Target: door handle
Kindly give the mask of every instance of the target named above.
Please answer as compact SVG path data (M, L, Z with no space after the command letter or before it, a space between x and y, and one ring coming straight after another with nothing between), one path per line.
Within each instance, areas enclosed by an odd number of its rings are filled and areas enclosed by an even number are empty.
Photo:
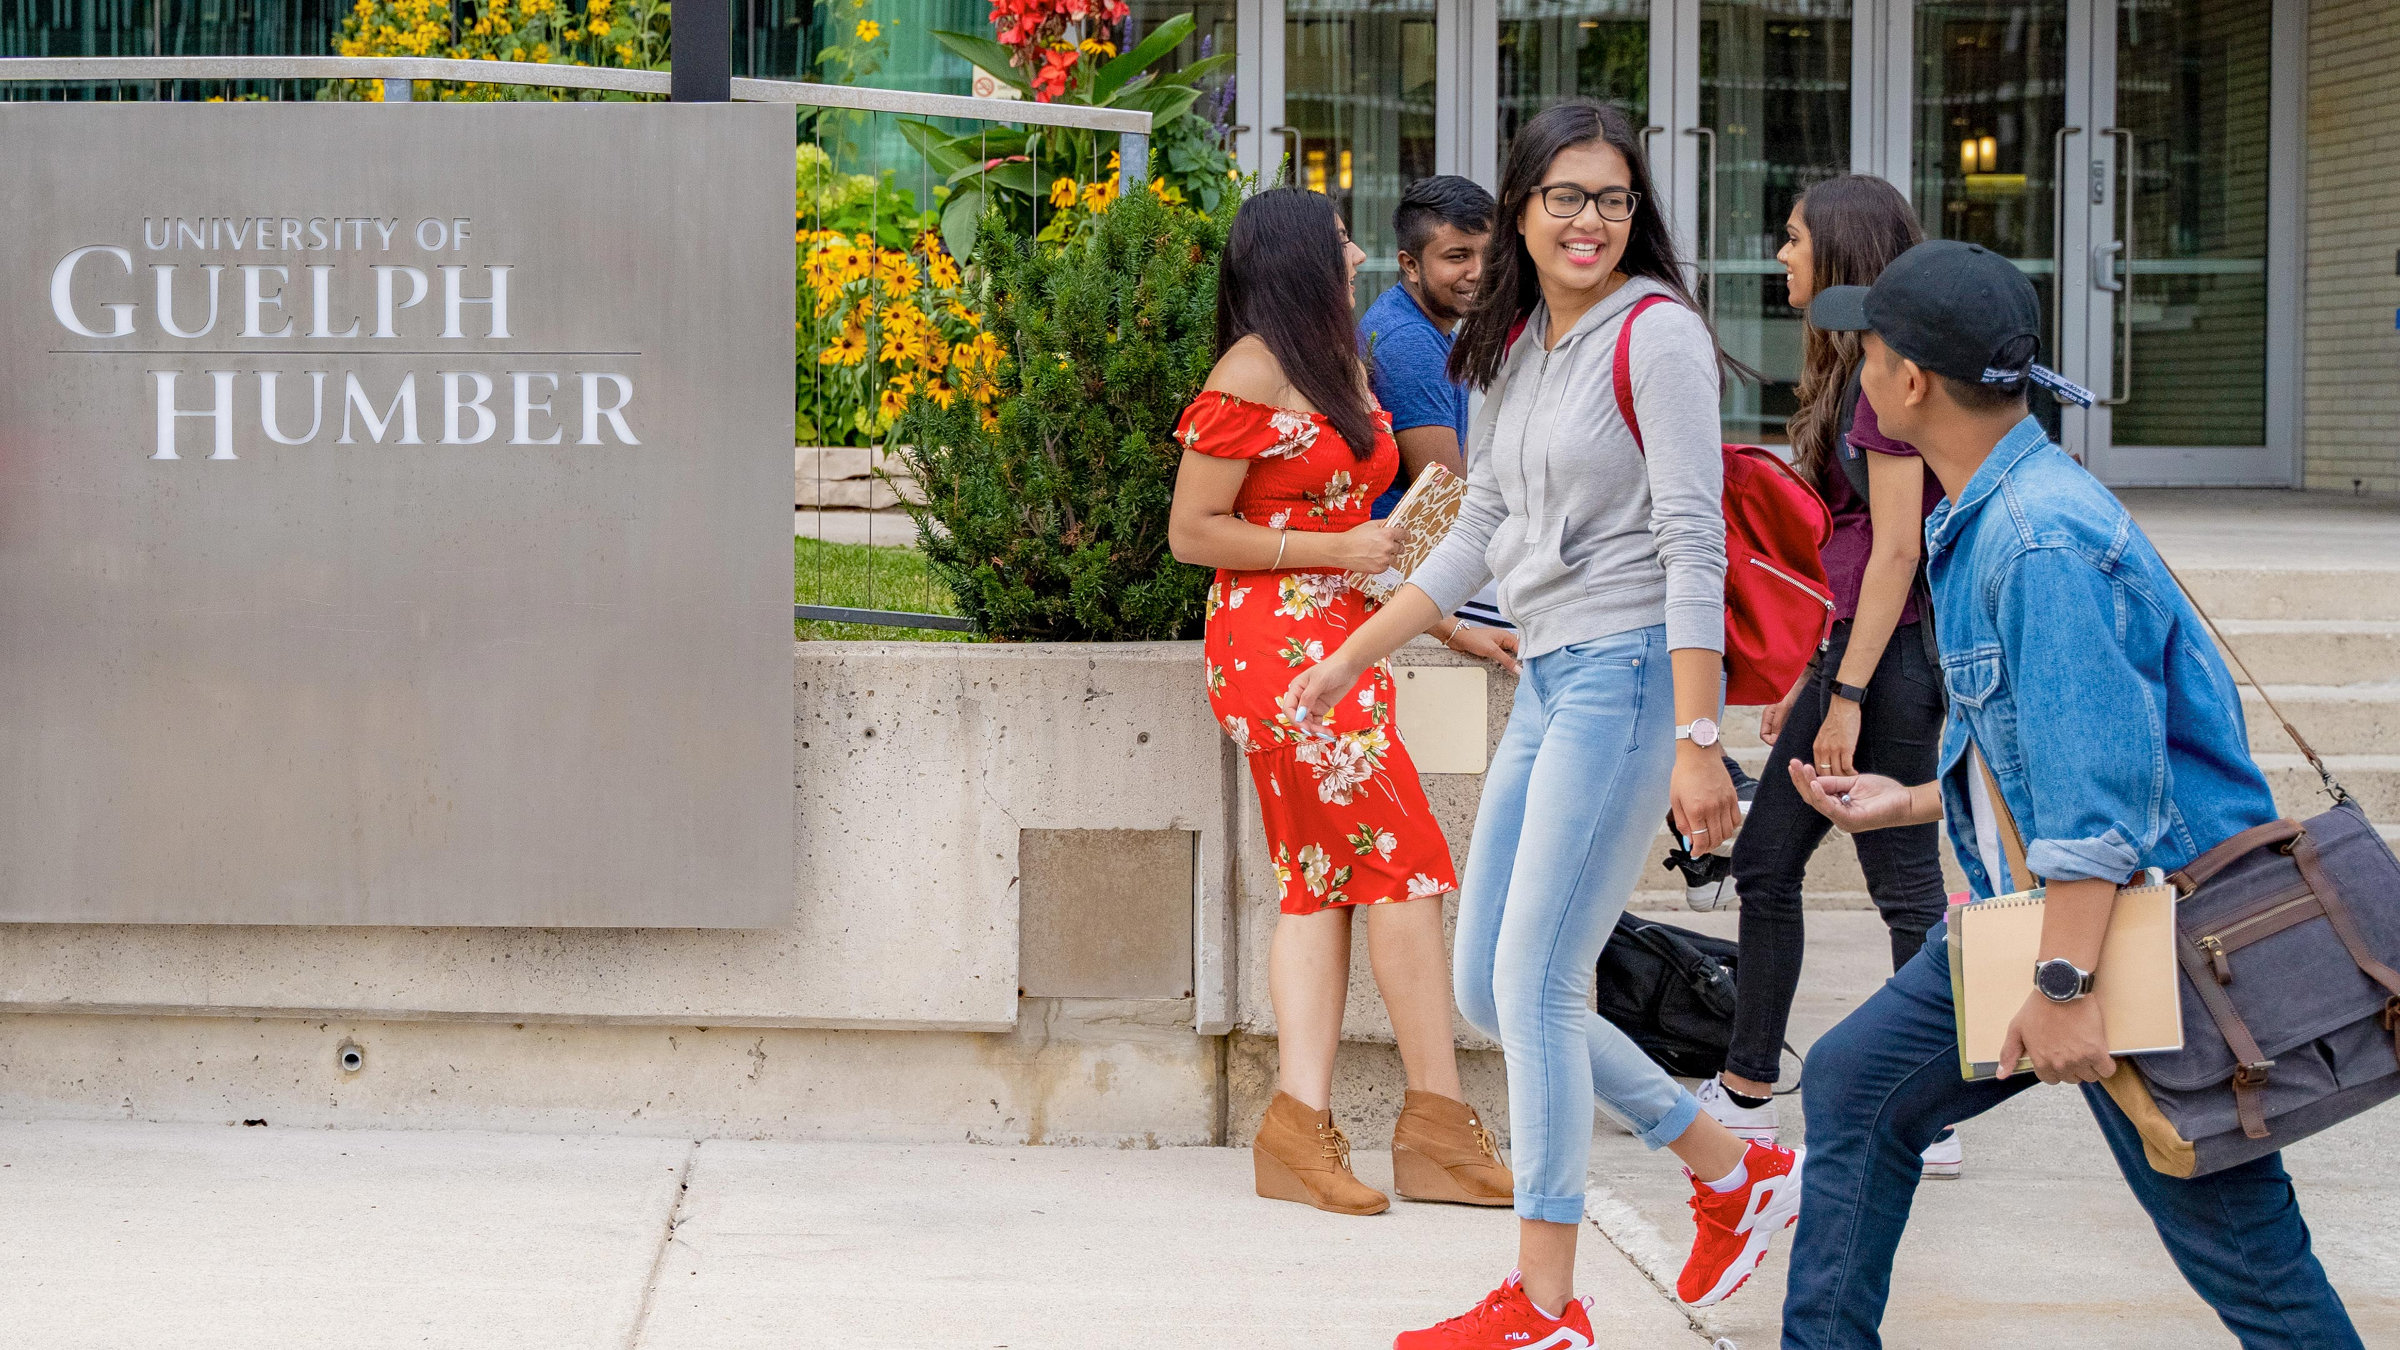
M2126 289L2125 282L2116 276L2116 257L2126 248L2122 240L2093 246L2091 253L2091 283L2095 289L2120 294Z
M1717 197L1717 147L1715 130L1709 127L1685 128L1685 134L1702 138L1707 146L1706 178L1708 221L1704 246L1704 269L1708 284L1707 317L1712 331L1716 325L1718 204Z
M2106 128L2100 135L2117 139L2121 185L2118 202L2123 221L2119 239L2109 248L2122 256L2124 267L2123 279L2103 288L2116 293L2118 368L2113 395L2100 401L2107 406L2120 406L2132 398L2133 294L2131 285L2135 253L2136 178L2134 132L2128 128Z
M2076 126L2061 126L2053 136L2054 221L2051 295L2053 320L2063 335L2065 322L2063 306L2063 276L2067 266L2064 251L2067 192L2067 176L2064 156L2067 137L2083 134L2083 129Z
M1278 125L1268 128L1268 134L1279 136L1285 141L1287 158L1290 164L1291 177L1286 181L1286 186L1299 186L1298 177L1301 167L1301 153L1304 143L1303 135L1297 127L1289 125Z

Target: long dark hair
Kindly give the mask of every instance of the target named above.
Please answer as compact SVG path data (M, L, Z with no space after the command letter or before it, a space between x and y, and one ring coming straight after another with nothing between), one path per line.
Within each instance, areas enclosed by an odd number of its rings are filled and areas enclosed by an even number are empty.
M1358 357L1338 218L1330 197L1295 187L1277 187L1258 192L1240 206L1221 256L1217 298L1216 343L1219 357L1241 338L1256 334L1281 366L1285 379L1327 419L1360 461L1374 454L1375 430Z
M1897 189L1881 177L1853 174L1823 180L1808 188L1799 201L1799 211L1810 238L1813 259L1811 295L1835 286L1872 284L1894 259L1924 238L1917 218ZM1786 422L1797 470L1812 481L1820 481L1831 459L1843 395L1862 357L1861 337L1853 332L1825 333L1804 320L1804 365L1797 391L1798 407Z
M1491 384L1506 353L1510 332L1540 298L1537 272L1526 249L1518 221L1558 153L1573 147L1603 141L1621 154L1630 169L1630 189L1639 195L1618 272L1659 282L1695 314L1705 315L1687 286L1635 126L1620 108L1578 97L1552 105L1526 123L1513 138L1502 174L1493 233L1487 247L1476 300L1465 317L1449 360L1450 378L1482 388ZM1727 360L1720 347L1719 358L1730 370L1747 371Z

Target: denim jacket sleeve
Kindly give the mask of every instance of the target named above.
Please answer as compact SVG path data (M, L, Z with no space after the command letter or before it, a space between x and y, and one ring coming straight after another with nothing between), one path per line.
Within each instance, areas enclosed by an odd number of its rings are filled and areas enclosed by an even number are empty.
M2030 870L2054 881L2129 879L2166 829L2166 738L2164 722L2163 651L2140 649L2159 642L2162 634L2113 578L2072 546L2029 548L2004 572L1995 600L2001 650L2018 720L2017 739L2033 819L2021 823Z

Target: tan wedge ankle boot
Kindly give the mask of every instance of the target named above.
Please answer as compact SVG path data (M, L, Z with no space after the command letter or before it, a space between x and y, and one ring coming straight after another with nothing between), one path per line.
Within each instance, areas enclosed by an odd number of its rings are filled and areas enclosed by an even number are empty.
M1330 1111L1313 1111L1289 1094L1276 1093L1252 1145L1257 1195L1266 1198L1293 1201L1331 1212L1354 1215L1378 1214L1389 1208L1389 1197L1358 1180L1349 1167L1349 1140L1333 1122Z
M1409 1090L1392 1139L1395 1191L1408 1199L1493 1206L1513 1203L1513 1175L1497 1154L1495 1141L1472 1108L1461 1102L1429 1092Z

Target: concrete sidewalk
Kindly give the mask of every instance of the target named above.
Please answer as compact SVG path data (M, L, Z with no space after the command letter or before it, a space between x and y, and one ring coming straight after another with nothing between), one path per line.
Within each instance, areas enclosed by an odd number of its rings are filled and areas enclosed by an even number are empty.
M383 1350L388 1347L531 1350L737 1350L900 1345L927 1350L1221 1350L1382 1350L1396 1331L1460 1312L1510 1265L1515 1225L1506 1211L1406 1204L1373 1219L1348 1219L1252 1198L1245 1151L862 1145L72 1122L0 1124L0 1207L13 1239L0 1249L0 1344L32 1350ZM2170 1267L2071 1093L2040 1089L1969 1130L1969 1177L1924 1187L1899 1267L1885 1344L1911 1348L2051 1345L2187 1350L2233 1343ZM1773 1347L1785 1265L1784 1244L1736 1298L1694 1317L1664 1295L1688 1243L1683 1182L1669 1160L1602 1128L1579 1276L1603 1347ZM2382 1208L2377 1117L2306 1142L2289 1155L2323 1255L2370 1345L2400 1344L2400 1239ZM1388 1155L1359 1153L1360 1175L1388 1188ZM1833 1011L1802 1001L1804 1021Z
M0 1345L30 1350L383 1350L387 1347L530 1350L729 1350L888 1346L921 1350L1222 1350L1383 1350L1396 1330L1460 1313L1509 1268L1516 1227L1508 1211L1406 1204L1373 1219L1342 1218L1252 1197L1247 1151L848 1145L72 1122L0 1124L0 1207L12 1239L0 1248ZM1706 1349L1686 1317L1596 1232L1588 1232L1581 1274L1604 1345ZM1361 1175L1388 1186L1388 1155L1358 1155Z

